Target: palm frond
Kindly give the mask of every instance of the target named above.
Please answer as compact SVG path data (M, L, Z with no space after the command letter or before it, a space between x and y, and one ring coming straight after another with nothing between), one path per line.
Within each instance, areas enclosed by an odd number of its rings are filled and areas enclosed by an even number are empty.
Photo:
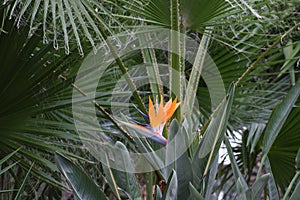
M103 30L104 30L111 34L111 29L106 21L117 24L120 28L122 26L107 10L103 5L96 1L92 1L92 2L84 0L79 1L59 0L47 0L43 1L39 0L34 0L24 1L14 0L5 2L3 4L9 4L10 18L15 18L17 27L19 27L23 24L29 24L29 35L30 37L41 23L43 27L43 39L44 43L48 43L48 41L52 41L55 49L57 49L61 46L64 46L66 55L70 53L70 45L76 42L80 55L84 54L82 45L87 39L88 40L96 53L96 46L99 42L104 40L103 35Z
M1 81L0 82L1 92L0 103L0 122L1 126L0 133L0 155L3 156L8 154L21 147L19 151L9 158L9 162L19 162L20 166L16 166L18 170L14 169L8 172L12 174L19 171L19 175L15 173L14 180L17 186L22 186L16 177L22 178L22 171L26 172L31 168L31 174L50 184L61 188L65 186L59 182L60 178L56 172L57 168L53 163L53 156L55 151L59 151L77 157L72 153L67 151L68 147L62 142L67 140L73 143L75 147L80 145L79 138L74 133L75 128L70 119L70 115L68 113L68 119L57 118L57 114L62 115L67 106L61 110L57 107L50 110L45 109L45 105L50 104L62 104L59 95L63 87L65 97L71 94L70 90L65 89L64 83L60 80L54 72L61 73L65 73L66 68L70 65L74 65L75 57L62 56L53 54L53 50L51 45L41 45L41 37L27 37L28 29L24 28L17 30L14 26L13 22L5 18L4 30L7 30L7 34L0 34L0 58L2 62L0 70ZM68 105L71 106L71 100L68 100ZM35 36L40 35L38 31ZM35 163L32 168L32 163Z

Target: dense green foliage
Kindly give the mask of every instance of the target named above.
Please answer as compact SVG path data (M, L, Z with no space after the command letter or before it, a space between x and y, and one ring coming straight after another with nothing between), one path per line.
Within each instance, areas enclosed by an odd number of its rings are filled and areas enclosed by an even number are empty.
M59 199L67 197L81 199L259 199L297 199L300 192L300 97L299 53L300 49L300 9L298 0L282 1L276 0L236 1L214 0L59 0L5 0L0 6L0 193L0 199ZM139 165L131 161L129 152L147 152L161 147L152 140L133 138L130 129L123 130L112 116L112 107L127 108L122 99L130 97L131 118L141 122L145 120L135 111L137 107L146 114L148 98L158 95L166 97L177 96L181 105L164 131L175 146L167 145L165 158L153 156L144 159L152 165L156 162L166 162L173 157L179 158L164 168L144 173L131 173ZM192 48L176 33L171 34L170 46L172 53L149 48L131 52L114 60L105 71L100 80L86 80L86 87L78 88L74 83L82 62L92 54L100 55L99 45L106 40L108 50L117 55L120 47L110 37L119 33L129 34L133 28L164 28L174 30L193 38L198 44ZM85 92L93 81L99 81L93 101L88 100L95 108L99 125L105 128L105 137L122 152L118 158L128 171L119 171L98 161L95 152L91 153L83 141L89 138L80 138L74 123L72 103L83 101ZM209 74L209 67L202 65L208 54L216 65L224 84L224 91L210 90L213 80L203 77L204 72ZM142 64L151 64L152 68L145 74L136 76L126 75L126 71ZM118 94L119 102L111 96L122 76L130 87ZM182 155L177 155L176 145L189 140L193 141ZM154 83L136 88L135 84L141 79L154 79ZM159 80L168 77L170 89L159 87ZM199 109L191 117L185 114L191 112L195 101L199 102ZM191 64L181 59L195 54L196 59ZM164 71L158 68L158 63L178 72ZM214 95L223 97L217 104L210 99ZM74 90L83 95L73 97ZM83 108L83 112L89 114L90 110ZM107 158L107 163L113 162Z

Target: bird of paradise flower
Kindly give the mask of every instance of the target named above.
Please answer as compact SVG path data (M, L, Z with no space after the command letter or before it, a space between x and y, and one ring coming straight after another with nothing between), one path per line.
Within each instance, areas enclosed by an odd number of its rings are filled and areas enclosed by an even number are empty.
M168 120L170 120L172 116L180 104L181 103L177 103L177 97L173 102L171 98L164 106L164 104L163 98L161 95L161 100L159 105L157 99L154 107L154 105L150 97L149 96L148 114L149 115L147 115L138 109L137 109L149 124L140 123L140 122L133 120L131 120L135 122L134 123L130 123L122 121L119 121L123 124L133 129L139 134L156 142L162 145L166 145L168 141L163 135L163 131L164 127Z

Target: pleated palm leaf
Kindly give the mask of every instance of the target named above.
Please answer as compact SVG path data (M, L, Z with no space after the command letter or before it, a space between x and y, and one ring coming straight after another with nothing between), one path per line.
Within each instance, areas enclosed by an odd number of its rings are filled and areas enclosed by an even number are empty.
M1 175L1 190L7 189L9 193L2 193L4 199L9 197L20 196L17 189L22 186L22 180L30 169L29 180L30 184L36 184L36 190L40 190L40 196L49 194L49 191L53 190L53 198L60 196L60 191L55 189L64 187L60 177L57 173L57 167L53 163L55 151L61 151L73 156L76 156L71 151L67 151L72 144L72 148L79 147L80 144L78 136L74 134L75 130L68 106L70 107L71 103L70 97L72 93L71 87L59 78L59 74L67 74L72 73L66 70L70 65L76 66L78 55L66 56L63 51L63 54L54 53L52 45L43 45L41 42L41 31L34 31L34 37L28 37L28 28L20 27L18 30L14 25L14 21L10 21L5 17L7 9L0 9L1 20L3 24L0 35L0 58L1 62L0 73L0 85L1 89L0 106L0 158L4 157L17 149L20 149L8 159L5 163L1 163L1 168L6 166L14 162L18 163ZM27 193L27 198L35 198L33 193ZM48 183L45 188L45 182Z

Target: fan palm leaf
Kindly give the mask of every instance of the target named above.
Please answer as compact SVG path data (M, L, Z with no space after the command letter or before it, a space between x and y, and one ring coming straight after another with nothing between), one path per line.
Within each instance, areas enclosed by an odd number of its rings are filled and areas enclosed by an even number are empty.
M67 112L66 104L63 104L60 95L71 96L71 88L66 88L63 82L58 78L56 73L63 73L67 66L74 64L76 59L64 55L62 57L58 54L53 54L53 49L51 45L41 45L40 32L35 32L35 37L27 37L28 29L23 27L17 30L13 22L8 20L8 18L3 19L4 24L3 28L7 33L0 33L0 52L1 66L0 71L1 75L0 82L1 93L0 102L0 152L1 158L19 148L19 151L12 155L7 162L18 162L17 168L24 171L23 176L30 169L32 174L44 181L59 187L63 187L59 175L55 172L59 169L53 163L53 156L55 151L61 151L74 156L62 142L67 140L76 146L80 145L78 136L73 134L75 129L71 119L71 115L67 114L59 105L64 105ZM21 184L16 178L22 174L14 174L16 185ZM13 169L7 172L13 174L18 171ZM0 15L4 17L2 8ZM71 105L71 100L68 100L68 105ZM49 105L53 106L49 110ZM59 119L56 117L60 115ZM60 117L64 115L65 118Z

